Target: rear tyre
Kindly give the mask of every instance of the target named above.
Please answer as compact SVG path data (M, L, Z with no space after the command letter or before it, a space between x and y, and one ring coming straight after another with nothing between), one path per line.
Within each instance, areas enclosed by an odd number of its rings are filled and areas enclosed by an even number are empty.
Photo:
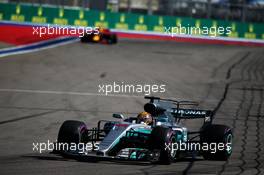
M80 40L82 43L87 42L88 38L87 40L88 37L87 34L84 34L84 35L80 37Z
M220 144L222 145L221 149L211 150L203 150L202 153L203 157L207 160L219 160L224 161L228 160L232 153L232 147L233 135L232 131L230 127L223 125L219 125L214 124L206 126L205 126L202 131L202 133L200 137L202 145L203 144L205 143L209 145L216 144L216 149L218 144L219 147L217 148L220 148Z
M80 39L82 43L88 43L93 42L93 40L94 34L89 34L85 33Z
M172 148L172 144L176 142L175 134L173 130L171 128L161 127L163 126L158 126L154 128L153 127L150 138L150 150L152 150L153 154L157 155L158 155L158 158L154 158L153 160L156 160L152 163L167 164L165 165L171 164L171 163L174 159L176 155L176 150L172 151L171 148ZM165 145L170 145L169 148ZM160 153L158 154L157 154L157 150Z
M84 122L77 121L71 120L67 120L69 121L65 121L60 128L57 141L58 141L59 144L63 144L61 145L59 150L60 152L64 152L69 151L70 144L72 143L77 144L82 143L86 143L86 138L87 128ZM66 146L64 145L68 145L68 147Z
M108 44L116 44L117 42L117 38L116 34L112 34L112 36L111 34L108 40Z

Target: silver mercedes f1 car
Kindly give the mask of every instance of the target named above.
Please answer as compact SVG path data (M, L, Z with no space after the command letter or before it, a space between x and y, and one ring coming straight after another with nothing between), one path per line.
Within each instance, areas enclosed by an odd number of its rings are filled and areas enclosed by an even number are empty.
M98 159L119 159L143 161L149 161L152 163L165 164L169 164L175 160L185 157L201 156L207 160L227 160L230 156L232 152L232 142L233 136L231 128L225 125L213 124L213 112L209 110L201 110L196 108L185 108L182 106L197 106L197 103L189 101L178 101L170 99L165 99L157 97L144 97L149 100L144 106L144 110L151 118L147 124L137 117L130 117L126 118L121 114L113 114L114 121L102 120L98 121L97 127L92 128L88 128L84 122L71 120L65 121L60 128L57 141L58 146L53 152L63 156L74 157L90 157ZM181 121L186 119L203 119L203 124L198 131L189 131L187 127L183 126Z

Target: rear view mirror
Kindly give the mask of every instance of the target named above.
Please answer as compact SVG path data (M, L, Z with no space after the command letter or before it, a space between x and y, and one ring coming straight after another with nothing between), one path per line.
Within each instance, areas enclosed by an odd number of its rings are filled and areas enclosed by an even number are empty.
M122 119L124 119L124 116L121 114L113 114L113 118Z

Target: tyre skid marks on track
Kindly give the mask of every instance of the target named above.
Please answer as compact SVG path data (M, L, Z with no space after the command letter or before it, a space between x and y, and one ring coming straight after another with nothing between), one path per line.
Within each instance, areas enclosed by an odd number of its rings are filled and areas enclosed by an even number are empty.
M254 90L252 90L254 88L251 84L251 90L249 91L248 90L248 89L243 88L242 90L243 94L242 97L241 104L238 108L238 109L236 113L236 118L232 121L234 121L232 125L233 125L234 129L236 129L236 123L239 119L239 111L241 111L243 107L243 105L245 105L244 101L246 100L246 94L248 91L250 96L250 103L247 108L246 113L246 117L247 118L243 119L245 127L244 134L242 134L243 139L242 140L242 150L240 151L242 162L242 164L238 166L240 168L240 172L236 173L238 174L242 173L246 170L244 167L247 163L245 158L246 152L246 147L248 136L248 130L250 126L248 124L250 120L249 121L250 112L252 109L254 100L255 100L256 95ZM248 77L246 77L250 80L252 80L253 77L257 79L257 69L254 67L259 65L256 63L258 63L260 59L260 57L253 62L252 61L250 62L251 64L247 66L247 70L245 66L242 70L242 75L241 79L243 80L246 74L244 73L247 72ZM260 174L260 172L259 168L261 164L259 163L261 162L256 159L260 158L259 151L260 150L258 150L254 152L257 156L257 158L253 160L258 164L254 167L257 171L256 175ZM227 162L223 165L222 169L219 174L222 174L228 164ZM259 136L257 136L258 147L260 147L261 144L260 143ZM262 100L263 96L261 94L261 101L258 106L262 106ZM259 135L260 132L258 130L256 134ZM257 124L261 123L258 120L257 119ZM249 71L252 70L254 71ZM251 74L252 72L252 76Z
M243 90L242 93L242 99L239 104L235 114L235 119L232 120L232 125L234 132L236 129L236 123L242 108L243 108L245 100L246 95L246 91ZM221 167L221 170L217 173L219 174L223 174L225 172L227 165L228 167L229 161L229 160L225 162ZM247 67L247 63L245 68L241 69L242 73L241 71L241 80L239 81L243 81L244 77L244 73L242 72L244 72L246 67ZM243 172L243 170L239 166L240 172ZM228 77L227 75L227 77L231 78L231 71ZM242 62L240 58L241 63L240 61L241 64L245 59L244 58ZM243 159L242 158L242 163L245 163ZM242 150L244 150L244 148L242 145ZM241 141L244 143L244 140ZM240 153L241 155L241 152Z
M3 121L0 121L0 125L8 123L16 122L22 120L33 118L44 116L48 114L54 113L58 111L55 110L51 110L53 111L48 111L39 113L37 114L33 114L17 118Z
M214 107L213 114L213 118L215 115L222 105L226 98L229 90L230 85L231 87L232 82L230 83L231 82L227 82L225 86L225 89L223 94L219 102L215 108ZM247 52L245 55L236 62L229 67L227 71L227 73L225 79L227 80L231 78L232 71L235 67L243 62L250 54L250 52Z
M224 66L227 65L234 59L238 56L240 56L236 54L236 55L230 58L223 63L218 66L215 68L214 68L212 73L211 74L210 78L213 79L216 77L218 71L221 70L222 67L226 67ZM204 97L202 101L207 101L208 103L208 100L206 99L208 99L210 94L214 92L211 91L214 89L214 85L216 85L212 83L210 84L209 84L208 88L207 93ZM241 55L240 57L237 59L241 59Z
M261 69L260 74L262 78L263 81L264 79L264 68L263 70L264 65L264 62L263 60L261 66L263 68ZM264 55L264 52L262 52L261 55ZM263 59L264 60L264 58L261 59Z
M260 91L254 91L255 93L259 92L260 101L258 105L257 112L256 117L257 115L256 128L257 144L256 148L257 148L256 152L257 158L256 156L255 161L257 162L257 166L256 164L255 169L257 169L257 175L261 174L260 167L261 169L261 147L262 147L260 139L261 139L260 132L261 134L260 130L261 126L260 127L261 111L263 103L263 90L262 88L264 87L257 87L261 89ZM263 72L263 69L259 69L260 66L263 66L264 61L263 60L261 55L260 54L260 59L258 59L262 61L257 65L257 66L254 72L257 80L264 80L264 78L263 74L260 73ZM260 77L258 77L258 72L260 75ZM261 70L261 72L258 71Z
M246 53L231 65L227 70L226 76L225 79L228 80L231 78L232 73L233 69L242 63L247 58L248 58L251 53L252 52L246 52ZM216 106L213 111L213 117L214 117L218 110L219 110L226 99L228 92L230 87L233 82L228 82L227 80L227 83L225 85L224 91L222 96L220 100L218 102ZM184 174L188 174L188 173L194 165L196 163L193 161L191 161L184 170L183 173ZM208 93L207 93L206 97L209 97L209 94L212 93L213 85L214 84L210 84L209 87ZM226 63L222 64L217 68L216 68L217 70L214 70L212 76L216 76L217 71L219 68L220 67L221 67ZM225 163L222 168L224 172L225 167L228 162L225 162ZM233 56L231 59L228 60L232 60ZM225 62L228 63L229 61ZM222 171L221 169L220 173Z
M244 124L246 128L243 136L242 143L242 149L240 153L242 160L242 164L238 166L240 170L241 171L237 174L243 173L246 169L244 167L247 163L245 157L246 148L248 133L248 129L249 127L248 122L251 121L249 118L255 99L255 95L254 93L256 88L252 84L250 89L243 87L242 91L243 95L242 94L242 99L239 104L237 110L236 109L235 119L232 119L232 125L235 130L236 128L236 122L240 120L244 121ZM258 79L257 72L258 68L257 67L263 64L259 64L260 62L264 63L260 60L261 58L260 56L258 59L251 61L243 67L241 69L241 80L239 81L228 83L227 84L223 95L222 102L220 101L216 108L215 109L215 114L222 105L226 98L229 89L232 84L237 83L244 81L246 75L247 75L247 79L251 81L254 76L257 81ZM260 143L259 136L257 137L258 145L258 150L253 153L258 154L256 160L254 161L258 163L257 164L254 169L258 170L256 174L260 174L260 169L259 169L261 165L259 160L260 158L260 153L259 153L261 145ZM228 69L226 77L227 79L231 78L232 71L235 67L243 62L249 55L248 53L246 56L239 60L235 63ZM240 119L239 114L241 111L244 105L246 105L247 109L246 110L246 114L247 114L245 119ZM221 170L217 173L221 174L225 171L226 167L226 166L230 165L228 161L223 164ZM250 92L250 100L249 104L245 104L246 96L246 95L249 90ZM190 163L186 169L188 170L183 173L187 174L190 169L192 168L193 164L194 163ZM263 101L263 95L261 95L261 102L257 103L260 107L258 108L261 108ZM257 121L258 124L260 124L260 112L258 112ZM208 94L207 98L211 92L213 85L210 85ZM262 76L263 72L263 71L259 72ZM260 89L261 94L263 90L260 87ZM258 136L260 133L260 131L257 131ZM214 74L215 76L216 74L216 70Z
M262 67L259 66L262 66L263 59L262 58L261 59L262 55L259 55L259 57L256 68L255 69L255 74L256 80L257 82L261 81L261 75L259 73L261 69L262 71Z
M245 151L246 153L246 148L248 136L248 128L249 130L248 122L248 118L250 114L250 111L252 107L252 103L248 106L248 107L246 111L246 117L244 121L244 127L245 125L244 134L241 136L244 137L240 140L242 140L242 149L240 155L241 153L241 157L242 163L243 164L239 165L240 170L241 171L236 174L238 175L242 173L246 170L246 169L243 167L247 164L245 158L246 154ZM252 102L254 101L254 94L252 90L250 95L249 93L250 96L251 94L250 102ZM245 90L244 93L246 94Z
M261 109L263 101L263 91L260 91L260 104L258 105L257 114L257 132L256 130L257 134L257 149L256 154L257 156L255 160L257 163L258 164L254 167L257 169L258 172L256 173L259 174L261 173L260 169L261 165L261 159L260 161L261 155L260 157L261 153L260 155L262 144L261 146L260 137L261 139L260 134L260 122L259 122L261 114Z
M257 171L256 175L259 175L261 173L260 168L261 163L260 162L258 159L260 158L260 152L259 154L261 144L260 141L260 136L259 117L261 108L263 99L262 94L262 90L260 94L260 102L258 106L257 114L257 118L256 125L257 123L256 130L256 135L257 141L256 139L257 145L257 150L255 151L256 157L254 160L257 164L255 167L255 168ZM258 60L262 60L260 56L256 62L255 65L256 65L252 70L252 77L249 78L255 77L254 78L256 79L254 80L258 80L257 72L258 70L257 68L259 64ZM256 88L253 86L251 86L251 93L253 100L256 96L257 98L257 91L253 90ZM250 112L247 117L247 123L249 122ZM254 100L253 101L254 103Z

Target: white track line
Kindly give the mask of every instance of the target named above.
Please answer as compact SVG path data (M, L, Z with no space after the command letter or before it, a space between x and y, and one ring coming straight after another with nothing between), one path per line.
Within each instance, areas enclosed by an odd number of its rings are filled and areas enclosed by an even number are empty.
M144 98L144 96L129 95L123 94L106 94L98 93L80 92L75 92L63 91L59 91L41 90L37 90L19 89L0 89L0 92L8 92L21 93L25 93L42 94L46 94L63 95L68 95L85 96L101 96L112 97L116 97L137 98Z
M59 95L63 95L82 96L93 96L108 97L112 97L129 98L139 98L144 99L144 95L137 95L119 94L107 94L99 93L81 92L62 91L40 90L36 90L22 89L0 89L0 94L1 92L14 93L19 93L38 94L46 94ZM214 99L208 99L203 102L211 103L215 103L219 101L220 100ZM228 101L227 104L238 104L239 101L234 101ZM198 102L200 102L201 98L197 98L195 99L191 99ZM174 99L173 97L172 99Z

